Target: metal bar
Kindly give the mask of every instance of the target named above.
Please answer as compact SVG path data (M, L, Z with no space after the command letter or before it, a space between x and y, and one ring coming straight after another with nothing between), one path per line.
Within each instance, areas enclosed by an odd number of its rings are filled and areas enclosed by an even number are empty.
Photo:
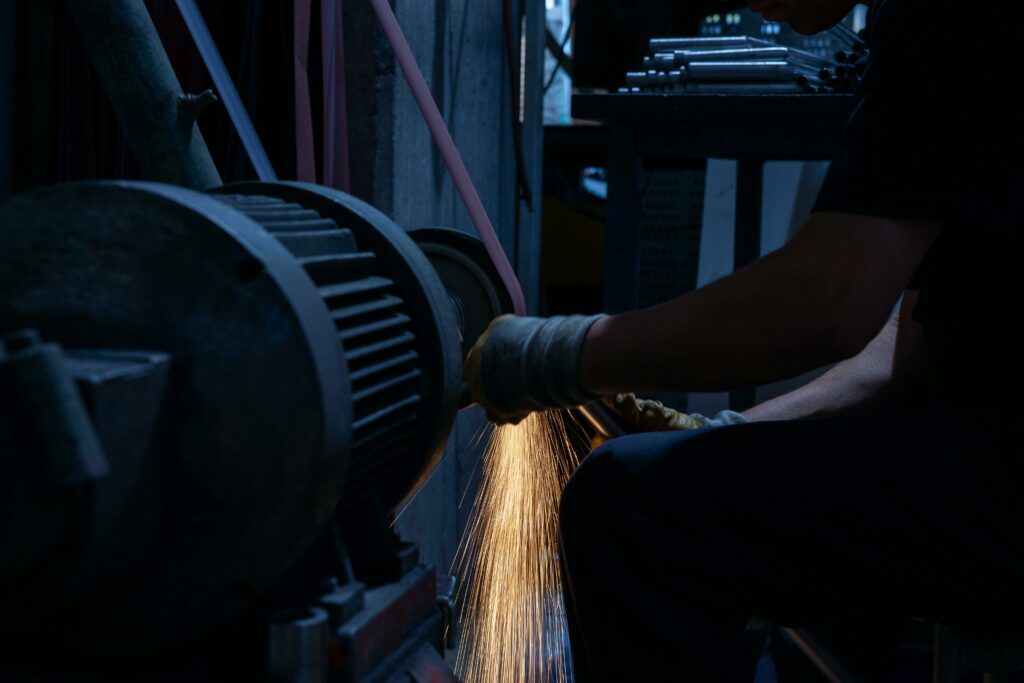
M764 40L744 36L735 37L703 37L681 38L655 38L650 40L649 47L651 53L679 50L720 49L750 47L773 47L777 45Z
M71 0L67 5L79 29L86 47L134 156L145 178L197 189L208 189L222 184L218 171L195 122L195 100L184 96L143 0Z
M609 438L616 438L625 436L628 432L618 417L606 406L600 401L595 401L576 408L582 417L593 426L595 430L603 436Z
M710 80L719 81L769 81L792 80L798 75L795 66L784 61L764 61L762 62L692 62L687 69L688 80L695 80L706 81Z
M194 0L176 0L176 3L227 111L259 179L264 182L272 182L278 179L257 133L197 5Z
M672 52L674 64L685 66L697 62L764 61L768 60L781 61L788 61L789 49L782 47L758 47L753 48L702 50L677 50Z
M838 24L828 32L854 49L860 48L864 46L864 41L851 29L842 24Z
M688 82L682 88L685 93L701 93L739 95L748 94L802 94L806 92L806 88L795 80L787 81L735 82L717 82L713 81L695 82Z
M834 61L830 59L808 52L795 48L787 48L790 61L815 65L821 67L834 65Z

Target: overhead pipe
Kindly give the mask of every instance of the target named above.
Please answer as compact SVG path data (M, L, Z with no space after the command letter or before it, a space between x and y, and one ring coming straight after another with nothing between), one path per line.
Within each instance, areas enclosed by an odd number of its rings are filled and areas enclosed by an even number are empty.
M72 0L68 6L133 154L145 178L197 189L208 189L222 184L221 178L195 121L199 109L210 102L212 93L195 96L184 95L143 0Z

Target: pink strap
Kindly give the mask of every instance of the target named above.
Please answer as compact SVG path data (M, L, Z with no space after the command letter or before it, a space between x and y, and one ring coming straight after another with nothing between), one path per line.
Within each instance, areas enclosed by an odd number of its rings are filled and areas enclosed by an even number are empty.
M349 164L345 54L344 50L342 6L341 0L321 0L321 37L323 88L323 159L322 184L339 188L347 193L351 193Z
M526 315L525 298L520 284L500 242L455 144L417 64L407 41L387 0L370 0L373 8L389 41L429 129L440 151L458 192L482 241L512 300L514 312L518 315Z
M316 177L313 125L310 91L308 77L308 61L311 13L311 0L295 0L293 14L294 19L293 36L294 42L293 65L295 100L296 170L296 180L315 183Z

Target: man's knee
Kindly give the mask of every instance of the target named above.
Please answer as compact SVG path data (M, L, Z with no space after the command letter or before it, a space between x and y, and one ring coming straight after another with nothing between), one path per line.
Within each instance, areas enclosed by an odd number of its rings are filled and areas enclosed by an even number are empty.
M560 515L564 531L566 526L572 527L575 522L590 519L599 511L606 511L610 508L629 504L635 494L643 495L648 486L645 480L646 461L659 458L673 448L678 448L680 439L660 438L651 434L640 434L611 440L593 451L581 464L567 484L561 498Z
M583 530L593 527L593 520L598 511L602 511L612 502L616 484L615 472L621 469L616 461L628 456L616 439L601 446L588 455L570 478L562 493L559 510L559 522L563 538L576 536Z
M563 533L573 533L577 526L592 526L595 516L622 514L626 510L657 517L670 513L677 515L697 514L728 497L722 487L736 487L737 466L749 453L737 458L734 439L722 439L723 434L711 433L718 430L702 430L693 432L669 432L638 434L609 441L589 455L570 479L562 495L560 514Z

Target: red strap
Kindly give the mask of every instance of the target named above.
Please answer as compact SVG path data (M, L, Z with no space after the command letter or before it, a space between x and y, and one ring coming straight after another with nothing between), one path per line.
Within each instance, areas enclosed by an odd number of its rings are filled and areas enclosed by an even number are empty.
M346 72L343 31L343 0L321 0L321 31L323 90L323 165L321 182L325 185L335 187L347 192L351 192L350 181L348 138Z
M315 183L317 179L316 174L312 111L307 65L308 59L311 12L311 0L294 0L294 21L293 36L294 40L295 122L296 150L296 178L301 181Z

